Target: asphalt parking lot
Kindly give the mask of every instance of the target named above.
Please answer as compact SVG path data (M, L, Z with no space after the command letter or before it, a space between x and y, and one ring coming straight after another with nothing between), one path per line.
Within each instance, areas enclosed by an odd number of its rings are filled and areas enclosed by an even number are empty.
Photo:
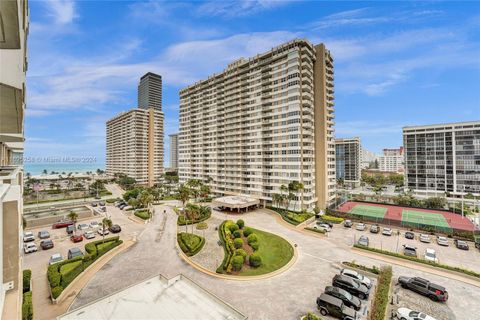
M468 242L469 250L461 250L456 248L451 238L448 238L449 246L442 246L437 244L435 235L430 235L431 243L424 243L419 241L420 232L414 231L415 235L415 239L406 239L405 236L406 229L392 228L392 236L387 236L380 234L383 229L382 225L378 234L371 233L369 230L371 225L367 223L367 227L364 232L356 230L357 223L355 221L352 228L346 228L341 224L334 225L332 231L328 233L328 237L349 245L356 243L361 235L366 235L369 239L370 247L386 250L394 252L403 253L403 244L417 247L417 257L423 258L426 249L430 248L435 250L440 263L460 267L478 272L480 272L480 251L475 247L473 242ZM400 230L400 235L397 234Z

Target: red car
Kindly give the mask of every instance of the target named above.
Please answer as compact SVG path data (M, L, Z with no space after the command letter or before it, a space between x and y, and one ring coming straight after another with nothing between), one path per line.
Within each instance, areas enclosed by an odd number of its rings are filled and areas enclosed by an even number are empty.
M52 226L53 229L64 228L65 228L70 225L73 225L73 222L71 221L59 221L55 223Z
M72 235L70 238L72 242L76 243L79 242L83 241L83 236L81 235Z

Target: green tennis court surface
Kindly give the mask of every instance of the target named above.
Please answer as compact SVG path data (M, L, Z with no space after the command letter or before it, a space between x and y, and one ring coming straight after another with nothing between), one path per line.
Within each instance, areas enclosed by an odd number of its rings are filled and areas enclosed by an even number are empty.
M377 207L375 206L359 205L354 206L349 212L350 213L356 215L364 216L383 219L387 211L387 208Z
M442 214L431 214L424 212L417 211L411 210L402 210L402 222L407 223L421 224L426 225L430 225L434 226L441 227L451 228L445 218Z

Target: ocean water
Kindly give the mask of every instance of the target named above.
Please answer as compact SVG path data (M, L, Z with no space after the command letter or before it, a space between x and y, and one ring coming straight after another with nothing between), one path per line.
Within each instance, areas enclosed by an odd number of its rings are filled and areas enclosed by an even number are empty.
M29 163L25 163L24 166L24 172L33 175L40 175L46 169L49 174L52 171L63 173L62 172L68 173L70 172L74 173L78 172L79 173L83 173L89 171L95 172L98 169L105 170L105 163L33 163L35 164Z

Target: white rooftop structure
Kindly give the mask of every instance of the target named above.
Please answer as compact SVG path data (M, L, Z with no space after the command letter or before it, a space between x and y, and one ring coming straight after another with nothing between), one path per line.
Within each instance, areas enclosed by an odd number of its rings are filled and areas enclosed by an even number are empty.
M236 210L244 209L248 209L251 207L255 207L259 205L260 203L259 199L257 199L250 197L242 195L235 195L231 196L226 196L214 199L212 204L219 206L230 209L238 209Z
M186 277L182 275L169 279L159 275L98 300L58 317L57 320L73 319L78 320L86 319L106 320L123 319L127 320L132 319L186 320L194 319L211 320L243 320L248 318L222 300L207 291Z

